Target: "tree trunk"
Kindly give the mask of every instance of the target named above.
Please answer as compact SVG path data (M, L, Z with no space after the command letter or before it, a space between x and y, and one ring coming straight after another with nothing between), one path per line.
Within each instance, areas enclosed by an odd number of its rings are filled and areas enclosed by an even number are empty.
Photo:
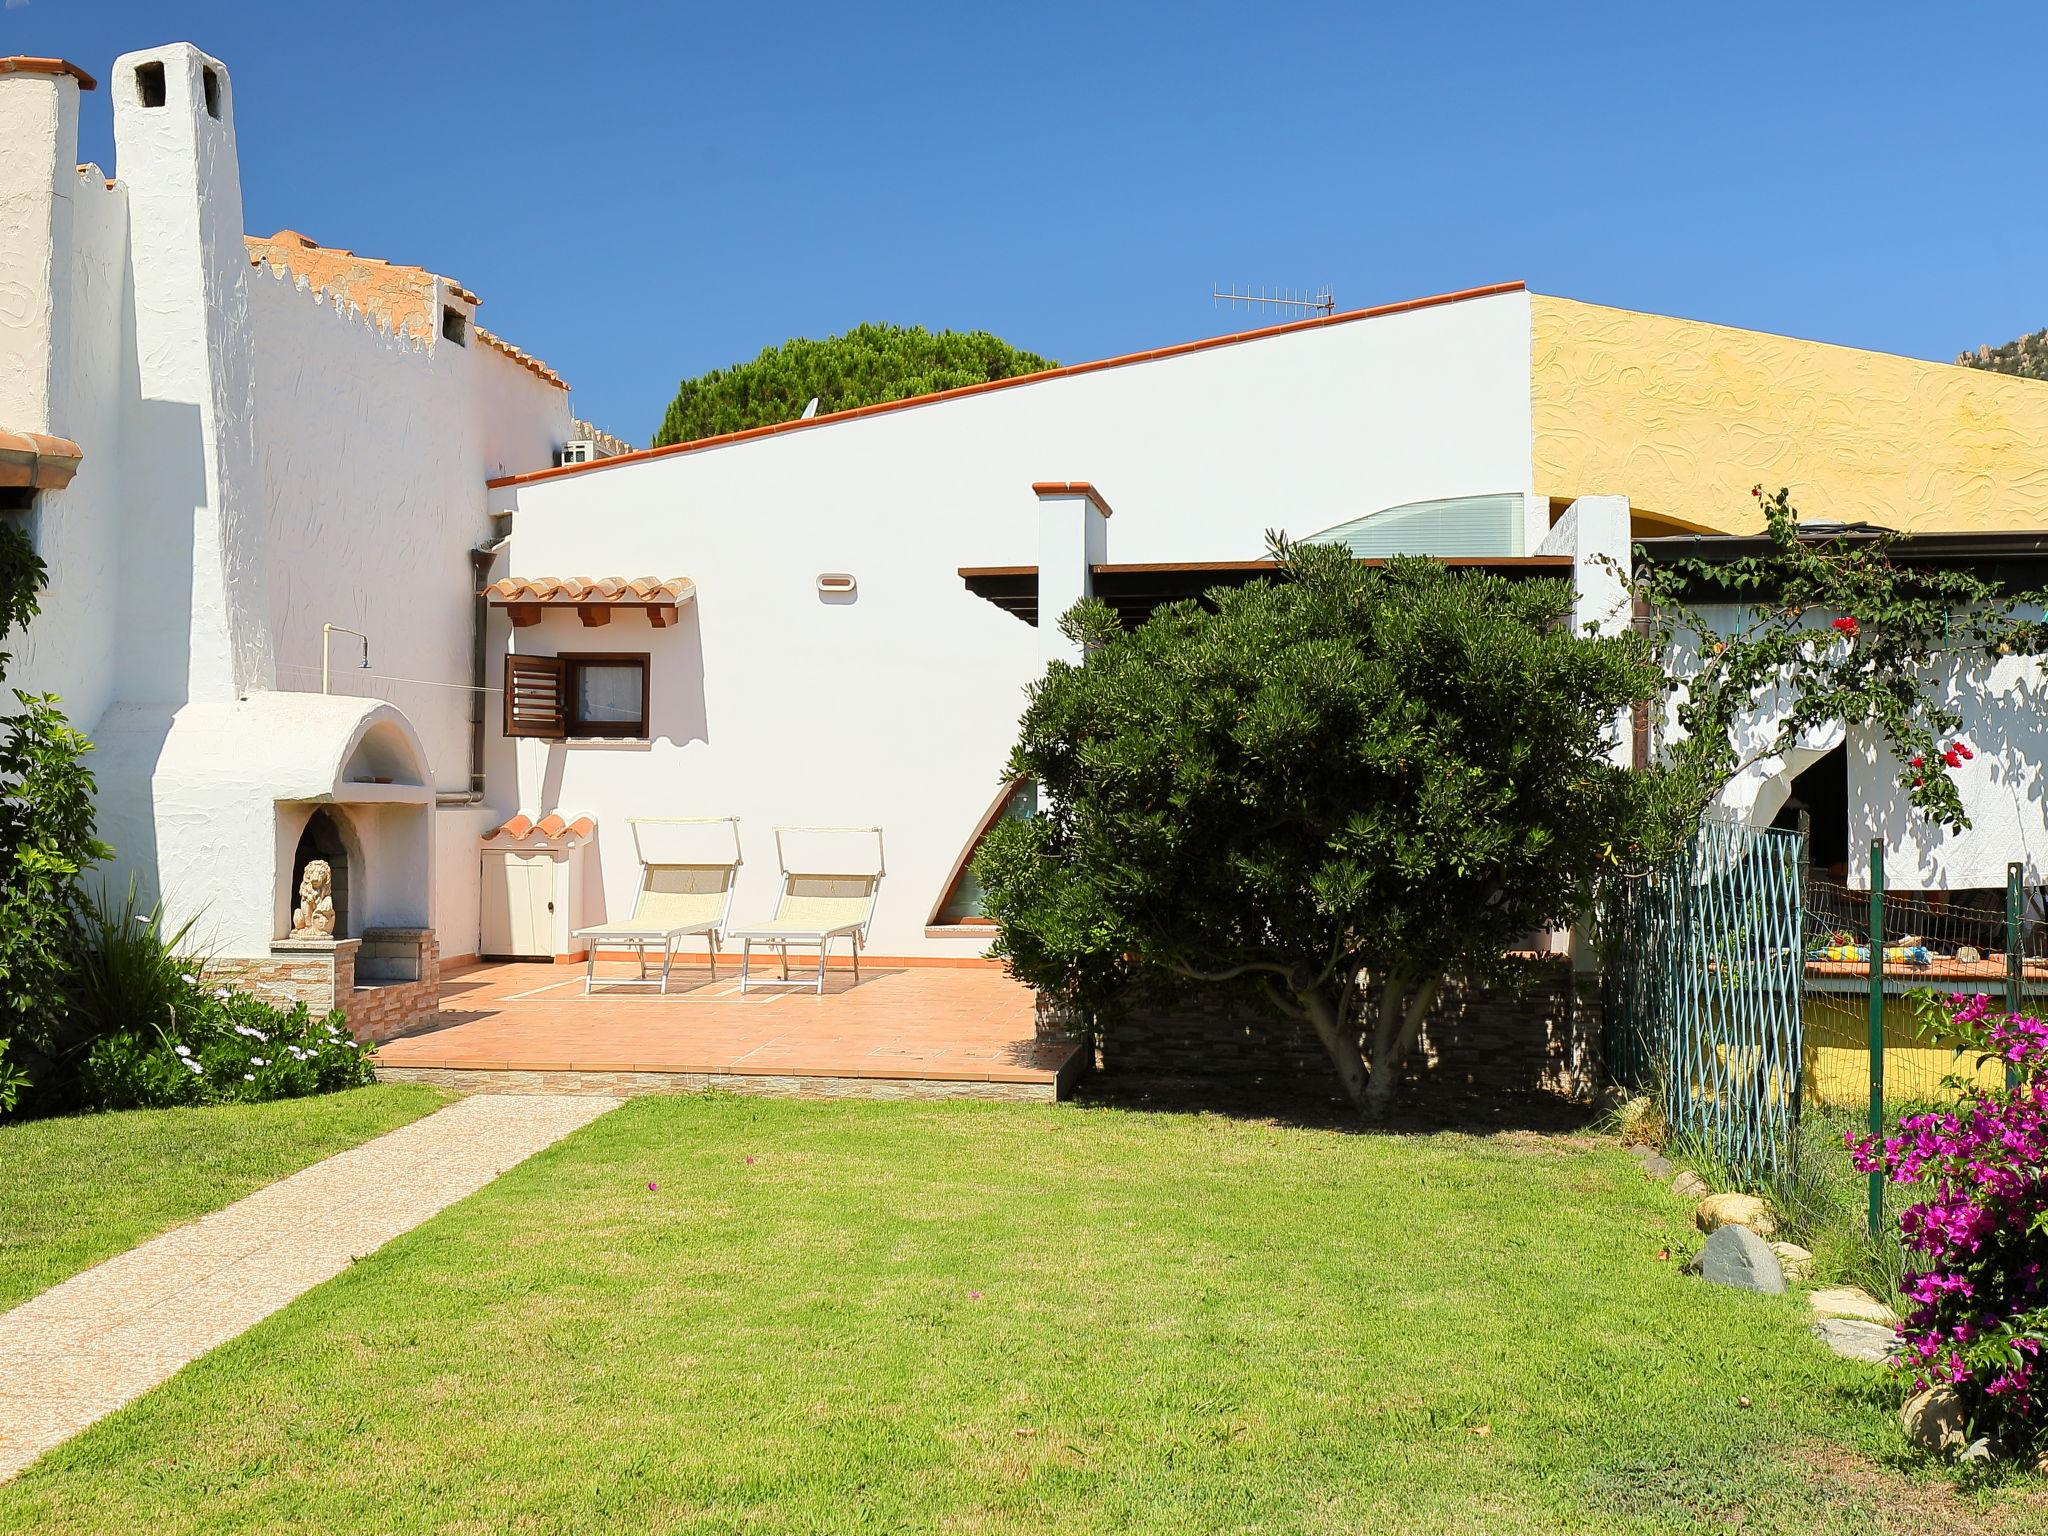
M1319 990L1296 994L1296 998L1334 1065L1341 1083L1350 1101L1359 1107L1364 1104L1368 1086L1366 1065L1357 1038L1341 1024L1341 1012L1327 991Z
M1369 1082L1360 1104L1366 1119L1381 1119L1387 1113L1399 1081L1399 1068L1418 1039L1425 1016L1441 991L1442 977L1434 977L1421 982L1399 1005L1400 1027L1389 1044L1383 1047L1376 1041ZM1382 1001L1382 1024L1393 1016L1394 1002L1390 983L1390 996Z

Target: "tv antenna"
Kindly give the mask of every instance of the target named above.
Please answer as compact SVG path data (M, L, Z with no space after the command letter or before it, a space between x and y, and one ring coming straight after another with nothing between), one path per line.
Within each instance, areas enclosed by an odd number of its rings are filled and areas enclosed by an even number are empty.
M1307 289L1223 286L1212 287L1212 300L1218 304L1228 304L1234 309L1241 306L1249 310L1291 314L1328 316L1334 314L1336 306L1333 294L1327 285Z

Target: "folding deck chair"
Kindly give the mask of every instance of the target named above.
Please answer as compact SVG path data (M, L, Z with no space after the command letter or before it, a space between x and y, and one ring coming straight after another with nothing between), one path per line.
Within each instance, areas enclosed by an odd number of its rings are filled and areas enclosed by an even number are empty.
M737 817L714 818L635 818L630 820L641 877L632 913L624 919L578 928L573 936L590 941L583 993L591 993L599 942L629 945L635 950L639 974L634 978L608 978L607 987L656 986L665 995L678 942L696 935L707 939L712 976L715 980L721 932L728 921L741 860ZM641 827L723 827L731 840L730 858L685 862L650 861L641 836ZM662 961L658 977L648 976L648 949L660 945Z
M765 923L725 931L728 941L738 939L742 950L740 992L763 987L807 988L822 996L828 948L834 939L847 938L852 948L854 980L858 985L860 953L877 903L880 881L885 873L880 827L777 827L775 837L782 884L774 916ZM873 871L848 873L842 863L826 870L793 870L784 851L784 833L873 835L877 846ZM756 943L778 952L781 963L781 979L756 977L751 971L751 950ZM789 950L792 945L803 949L818 948L818 963L814 979L790 979Z

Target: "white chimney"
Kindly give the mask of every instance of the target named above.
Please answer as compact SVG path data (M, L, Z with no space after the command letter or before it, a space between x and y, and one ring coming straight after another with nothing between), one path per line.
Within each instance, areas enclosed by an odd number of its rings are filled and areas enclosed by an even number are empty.
M128 447L133 539L124 551L122 599L138 628L121 696L134 701L230 700L249 690L274 687L263 571L254 413L253 349L247 307L247 270L230 78L223 64L188 44L178 43L121 56L111 71L118 175L128 193L139 407Z
M0 59L0 174L0 288L7 296L0 312L0 423L16 430L59 432L52 420L52 366L59 339L67 334L70 254L80 89L92 87L91 78L71 64L49 59Z

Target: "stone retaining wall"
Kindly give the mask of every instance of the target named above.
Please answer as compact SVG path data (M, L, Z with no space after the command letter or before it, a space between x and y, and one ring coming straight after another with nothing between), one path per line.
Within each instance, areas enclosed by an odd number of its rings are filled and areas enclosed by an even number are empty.
M340 1007L355 1038L367 1042L384 1041L430 1020L439 1007L439 955L437 938L427 929L370 929L362 939L322 940L283 939L273 942L268 957L211 959L206 968L207 979L260 995L286 1008L302 1001L316 1019Z
M1598 1087L1601 1008L1597 976L1574 977L1567 961L1532 959L1527 991L1483 991L1456 984L1447 987L1425 1022L1422 1039L1403 1067L1404 1081L1467 1094L1548 1094L1574 1101L1588 1100ZM1102 1071L1127 1080L1288 1088L1326 1094L1334 1084L1329 1058L1308 1025L1280 1021L1254 1006L1225 997L1196 998L1165 1009L1139 1009L1102 1032Z

